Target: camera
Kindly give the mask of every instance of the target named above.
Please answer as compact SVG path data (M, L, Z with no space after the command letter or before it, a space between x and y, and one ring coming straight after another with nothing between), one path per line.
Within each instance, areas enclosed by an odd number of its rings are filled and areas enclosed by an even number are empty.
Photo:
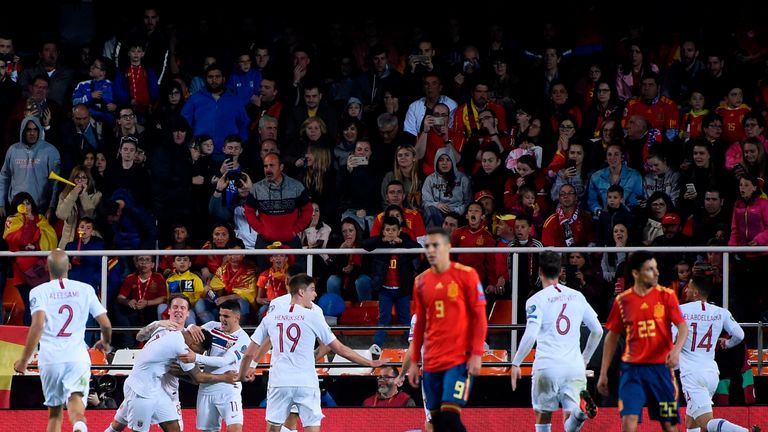
M89 383L89 394L96 393L101 397L105 395L111 394L116 388L116 382L115 378L111 375L103 375L96 377L97 376L92 377Z
M434 126L442 126L446 125L446 119L448 118L444 117L434 116L433 118Z
M412 55L411 58L415 64L424 64L428 62L429 62L429 56L425 55Z
M368 165L368 160L366 157L360 156L353 156L351 159L351 161L357 163L355 164L359 166L362 165Z

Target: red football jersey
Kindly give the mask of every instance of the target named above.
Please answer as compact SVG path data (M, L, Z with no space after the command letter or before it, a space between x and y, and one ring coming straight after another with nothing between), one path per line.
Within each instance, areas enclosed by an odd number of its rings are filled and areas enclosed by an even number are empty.
M457 263L452 262L450 268L442 273L436 273L431 268L416 277L414 288L414 299L417 319L414 334L412 356L414 363L420 360L422 343L424 347L424 370L431 372L443 371L468 361L471 355L482 355L487 326L485 311L486 302L483 289L477 273L473 268Z
M658 285L644 296L638 295L634 289L629 289L617 295L606 324L606 329L619 334L626 329L626 346L621 360L629 363L662 364L673 347L671 327L684 321L679 306L677 296L673 290Z

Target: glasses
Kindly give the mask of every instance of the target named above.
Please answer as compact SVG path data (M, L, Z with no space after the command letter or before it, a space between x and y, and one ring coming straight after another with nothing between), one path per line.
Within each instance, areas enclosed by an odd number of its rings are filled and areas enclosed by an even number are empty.
M568 125L560 125L558 128L567 130L574 129L574 126Z
M120 117L120 119L131 119L135 118L135 114L121 114Z
M77 180L88 180L88 177L84 175L79 175L74 178Z

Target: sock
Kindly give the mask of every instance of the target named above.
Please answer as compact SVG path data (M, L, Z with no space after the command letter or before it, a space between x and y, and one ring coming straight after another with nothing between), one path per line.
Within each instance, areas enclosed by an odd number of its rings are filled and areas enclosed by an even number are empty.
M451 410L441 410L440 419L440 425L442 425L439 430L441 431L462 432L466 432L466 429L461 420L459 412Z
M716 418L714 418L707 423L707 432L748 432L748 429L742 427L729 422L727 420Z
M551 432L551 424L535 424L535 431L538 432Z
M579 409L571 412L571 414L565 422L564 428L566 432L578 432L581 428L587 418L586 414Z
M697 428L690 429L686 429L686 432L700 432L701 430L700 428L696 427Z
M73 427L73 431L84 432L88 432L88 429L85 423L81 421L78 421L74 423Z

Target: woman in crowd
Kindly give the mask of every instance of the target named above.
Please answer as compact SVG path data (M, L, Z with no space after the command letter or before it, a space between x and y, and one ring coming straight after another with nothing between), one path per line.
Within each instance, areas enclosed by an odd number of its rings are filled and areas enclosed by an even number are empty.
M95 189L94 183L87 169L81 165L74 167L69 177L69 181L74 182L76 186L67 185L61 193L56 210L56 217L64 221L61 237L59 244L59 248L64 249L67 243L75 239L77 225L81 217L88 217L95 220L95 211L101 200L102 196L101 192Z
M381 189L382 205L386 205L386 192L389 182L393 180L397 180L403 183L405 196L403 202L404 207L414 209L418 209L422 203L421 194L422 182L417 163L415 147L409 144L401 144L396 148L393 170L386 173L381 184Z
M564 184L570 184L575 188L577 195L582 206L586 206L587 200L587 186L589 179L589 169L585 164L585 152L584 145L580 142L573 142L568 146L567 153L567 159L564 167L560 169L555 177L555 182L551 189L550 195L553 201L558 201L560 188Z
M339 295L346 300L352 300L363 301L372 299L372 289L370 277L364 272L362 255L358 254L340 255L331 255L328 261L330 275L327 281L327 292ZM362 248L363 231L359 224L352 218L344 218L341 224L341 242L337 247L341 249L354 248Z

